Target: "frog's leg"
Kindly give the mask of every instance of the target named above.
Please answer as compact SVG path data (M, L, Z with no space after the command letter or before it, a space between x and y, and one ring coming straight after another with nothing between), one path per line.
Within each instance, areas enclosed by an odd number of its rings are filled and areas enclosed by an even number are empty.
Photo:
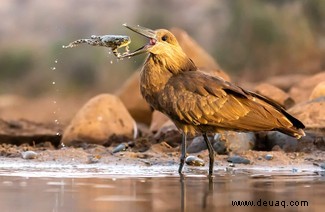
M89 39L81 39L74 41L69 44L70 45L64 46L62 47L64 48L72 48L78 46L79 44L86 43L88 44L89 43Z
M119 48L114 47L116 48L111 48L112 51L115 56L119 58L121 55L117 50Z
M127 46L129 45L125 46L125 53L128 54L129 52L129 46Z
M129 54L129 46L127 46L129 45L125 46L125 52L122 53L122 55L126 55Z

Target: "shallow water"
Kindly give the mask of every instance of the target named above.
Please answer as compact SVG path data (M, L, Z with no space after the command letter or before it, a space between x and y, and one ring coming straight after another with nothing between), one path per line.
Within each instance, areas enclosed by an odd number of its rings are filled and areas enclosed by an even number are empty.
M276 171L267 173L262 172L239 170L234 172L230 171L217 170L213 178L209 178L195 170L189 170L191 174L182 179L174 174L143 176L121 175L117 174L93 175L67 175L63 173L68 169L58 172L40 172L40 170L22 170L10 171L0 167L0 199L1 211L122 211L225 211L257 211L264 210L269 211L273 210L298 211L322 211L325 207L324 197L325 193L325 178L312 172L303 172L297 173ZM256 206L235 206L233 201L254 201L248 203Z

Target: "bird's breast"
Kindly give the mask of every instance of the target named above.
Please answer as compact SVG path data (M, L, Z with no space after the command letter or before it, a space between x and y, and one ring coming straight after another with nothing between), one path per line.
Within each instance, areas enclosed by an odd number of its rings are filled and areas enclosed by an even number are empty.
M171 76L171 73L163 69L157 65L147 62L141 71L140 78L140 89L141 93L144 98L150 105L156 109L159 108L158 101L161 91L163 91Z

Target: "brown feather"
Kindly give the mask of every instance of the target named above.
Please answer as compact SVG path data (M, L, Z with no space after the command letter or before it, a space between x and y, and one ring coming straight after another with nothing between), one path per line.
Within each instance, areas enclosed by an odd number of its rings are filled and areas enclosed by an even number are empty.
M256 131L267 130L278 130L287 134L298 137L304 135L303 129L304 125L285 111L280 105L265 97L255 93L243 89L220 78L215 77L199 72L194 64L185 54L180 47L175 37L168 30L157 30L157 44L153 46L141 72L141 91L143 96L152 107L162 112L171 118L175 123L177 127L186 133L195 133L216 132L220 130ZM169 37L167 41L162 41L161 37L165 35Z

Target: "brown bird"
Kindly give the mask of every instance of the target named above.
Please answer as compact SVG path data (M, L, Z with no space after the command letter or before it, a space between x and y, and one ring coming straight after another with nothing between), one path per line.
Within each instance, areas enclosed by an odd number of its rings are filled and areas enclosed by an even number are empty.
M149 43L132 53L124 56L128 57L147 52L149 53L141 71L140 88L142 95L150 106L168 116L175 124L182 134L182 150L180 159L179 172L181 175L186 153L186 139L187 135L191 135L202 134L207 145L209 153L209 174L213 174L214 156L214 151L207 135L209 133L215 133L229 130L234 131L265 131L276 130L291 136L298 138L305 135L303 130L304 126L301 122L289 114L280 105L266 97L244 89L220 78L207 75L199 71L191 59L185 54L172 33L164 29L153 30L138 26L130 26L124 25L129 29L142 35L149 38Z

